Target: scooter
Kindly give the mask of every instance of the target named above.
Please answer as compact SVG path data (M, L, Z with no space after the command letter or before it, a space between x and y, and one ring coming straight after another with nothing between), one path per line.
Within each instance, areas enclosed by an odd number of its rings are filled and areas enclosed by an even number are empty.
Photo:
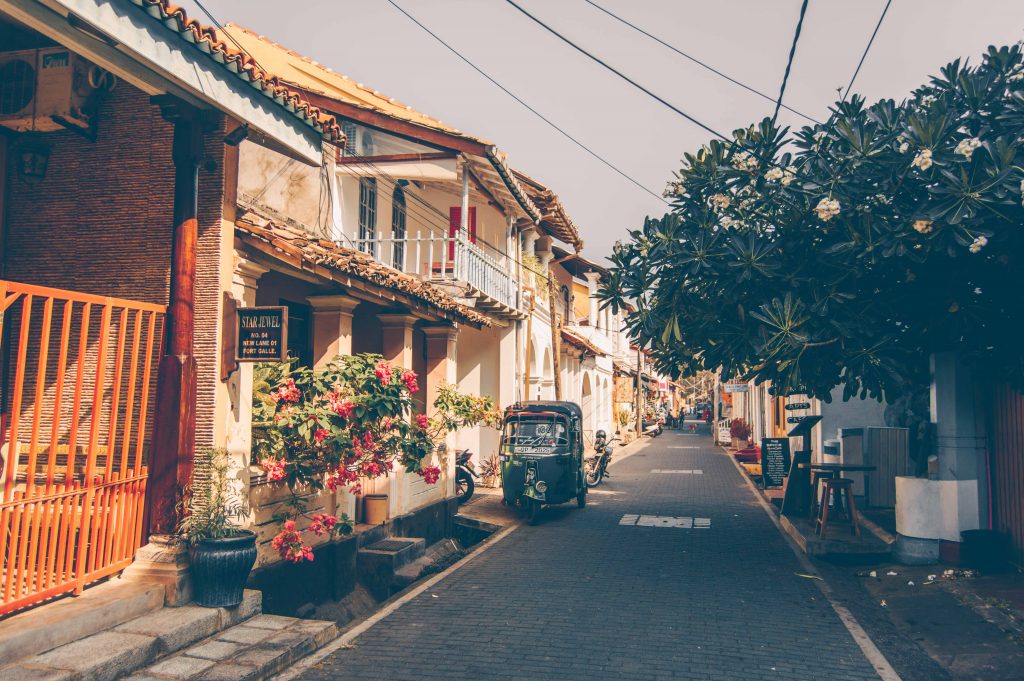
M474 478L479 478L471 461L472 453L470 449L464 449L462 450L456 450L456 494L460 504L466 503L473 496L475 489L475 485Z
M585 481L588 487L595 487L599 485L605 476L611 476L607 471L607 467L611 460L613 451L612 443L619 438L614 437L608 441L605 430L598 430L595 434L595 441L594 445L595 453L585 464Z

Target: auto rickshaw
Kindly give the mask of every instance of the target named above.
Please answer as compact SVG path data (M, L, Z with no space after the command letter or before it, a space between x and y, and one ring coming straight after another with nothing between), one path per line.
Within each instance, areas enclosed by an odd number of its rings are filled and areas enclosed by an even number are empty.
M528 524L536 524L543 505L563 503L575 499L579 508L585 507L587 491L583 469L582 409L577 404L565 401L529 401L515 404L506 410L502 426L502 436L499 453L504 503L511 506L518 504L525 513Z

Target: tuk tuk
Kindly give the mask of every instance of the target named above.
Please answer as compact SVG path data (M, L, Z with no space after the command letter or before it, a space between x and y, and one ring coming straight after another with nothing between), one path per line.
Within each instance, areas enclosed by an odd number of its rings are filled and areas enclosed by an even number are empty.
M515 404L506 410L503 421L499 455L504 503L511 506L519 504L529 524L536 524L543 504L558 504L575 499L579 508L585 507L587 491L583 470L582 411L578 404L565 401L529 401Z

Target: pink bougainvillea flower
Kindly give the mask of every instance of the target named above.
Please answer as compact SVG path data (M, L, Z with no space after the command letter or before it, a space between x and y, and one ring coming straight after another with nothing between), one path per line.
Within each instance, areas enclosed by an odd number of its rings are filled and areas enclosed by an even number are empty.
M271 398L276 402L281 401L293 403L297 403L301 397L301 391L296 387L294 379L289 378L276 390L271 392Z
M304 561L312 561L314 557L311 548L303 543L300 534L295 529L295 521L289 520L283 524L283 530L272 539L271 545L284 560L296 563Z
M330 436L330 432L326 429L322 428L318 428L314 433L314 439L317 444L321 443Z
M419 388L417 380L417 374L410 370L403 370L401 377L401 379L410 393L414 393L418 392Z
M436 484L441 474L440 468L433 466L421 468L418 472L427 484Z
M381 383L386 385L391 382L392 374L392 368L385 362L383 361L378 363L375 369L375 372Z
M391 429L393 425L394 421L391 417L383 417L381 420L381 430L387 431Z
M285 469L286 461L279 459L265 458L260 460L259 464L266 472L269 480L274 481L283 480L286 476Z
M424 414L416 414L416 423L419 428L426 429L429 425L429 421L428 417Z
M380 475L382 471L381 466L377 463L373 462L369 462L364 465L362 469L363 475L369 477L376 477Z
M329 489L333 491L357 481L358 479L358 472L350 470L346 467L339 467L334 472L329 475L326 483Z
M339 521L337 517L327 514L315 514L309 527L309 530L318 536L322 536L331 532Z
M363 446L368 449L374 448L375 440L373 433L367 430L362 439Z

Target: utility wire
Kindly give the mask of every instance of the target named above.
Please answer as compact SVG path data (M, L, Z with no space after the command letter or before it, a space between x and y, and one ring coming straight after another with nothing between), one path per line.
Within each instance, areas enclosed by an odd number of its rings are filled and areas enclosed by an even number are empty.
M438 42L486 79L573 143L612 170L650 195L666 203L664 198L648 188L577 139L488 74L400 6L393 0L387 0L390 4Z
M778 98L774 111L772 119L772 127L774 128L783 99L801 32L809 0L803 0L801 7L797 24L782 81Z
M685 112L601 59L572 41L545 23L512 0L504 0L509 4L543 28L582 54L618 76L671 110L714 136L731 144L731 140L711 127Z
M874 29L852 77L841 100L845 102L846 98L849 94L852 87L871 48L884 19L892 3L892 0L888 0Z
M651 33L621 17L591 0L584 0L589 4L602 12L656 42L666 48L734 84L772 103L777 103L776 99L767 94L732 77L701 60L664 41ZM787 105L781 104L783 108L809 121L821 124L819 121Z

